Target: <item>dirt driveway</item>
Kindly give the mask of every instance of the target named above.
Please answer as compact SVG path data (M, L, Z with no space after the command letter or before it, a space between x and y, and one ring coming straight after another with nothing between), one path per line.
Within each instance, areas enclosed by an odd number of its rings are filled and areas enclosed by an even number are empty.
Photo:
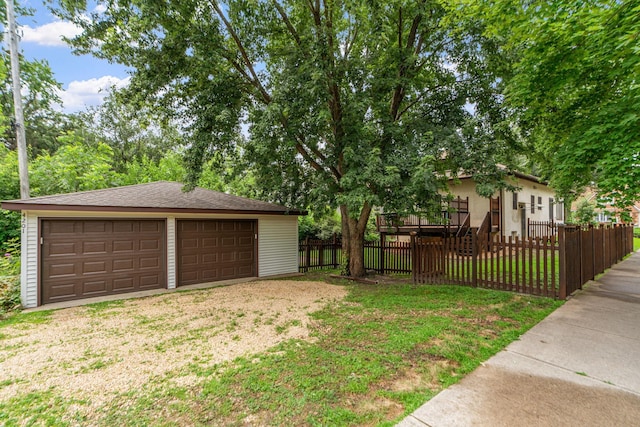
M185 369L193 363L210 366L262 351L290 338L309 339L310 314L332 301L342 299L346 294L345 288L320 282L291 281L262 281L196 291L178 292L140 299L132 299L56 311L42 324L25 322L0 329L0 402L33 392L50 391L63 398L82 398L84 404L77 410L84 412L101 406L118 395L141 387L152 379ZM193 375L178 375L176 379L183 383L196 379Z

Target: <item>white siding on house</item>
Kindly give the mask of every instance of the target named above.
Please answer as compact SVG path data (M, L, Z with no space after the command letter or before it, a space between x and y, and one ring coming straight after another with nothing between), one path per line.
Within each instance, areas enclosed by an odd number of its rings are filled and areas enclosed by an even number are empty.
M513 209L513 201L514 193L504 190L496 192L493 197L501 197L502 222L501 234L506 236L515 235L522 237L522 231L527 229L527 219L534 221L549 221L549 200L555 197L554 191L546 185L521 178L512 178L510 184L520 188L516 191L518 204L517 209ZM466 178L449 185L449 189L454 196L469 197L469 206L471 227L479 227L490 208L490 201L476 193L475 182L471 179ZM534 196L534 213L531 212L531 196ZM561 221L562 217L556 212L555 221Z
M490 200L477 194L475 183L472 179L464 179L458 183L449 185L450 190L455 197L460 197L464 199L468 197L469 201L470 225L472 227L480 227L486 215L490 208Z
M518 194L518 209L513 209L513 194L509 192L505 192L506 196L502 202L503 216L503 225L504 229L502 233L506 236L513 235L513 236L526 237L523 232L527 233L527 220L536 221L549 221L549 199L555 199L555 192L545 184L533 182L525 179L520 178L511 182L516 186L520 188L515 192ZM532 211L532 196L534 202Z
M167 245L166 249L167 253L167 289L175 289L177 281L176 260L176 222L175 217L169 216L166 221L167 230Z
M21 221L21 239L22 243L21 250L21 302L24 308L32 308L38 306L38 285L37 281L38 265L38 250L39 246L38 237L38 216L28 211L23 211Z
M297 216L260 216L258 223L258 266L259 270L258 275L262 277L274 275L294 273L298 273L298 239Z

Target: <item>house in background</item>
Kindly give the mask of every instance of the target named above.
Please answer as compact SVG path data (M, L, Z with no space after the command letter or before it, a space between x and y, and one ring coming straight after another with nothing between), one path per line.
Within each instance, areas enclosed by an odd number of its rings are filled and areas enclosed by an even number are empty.
M183 286L241 278L264 277L298 272L298 216L306 213L281 206L199 188L189 192L182 192L183 185L175 182L154 182L146 184L1 202L3 209L21 211L21 299L25 308L63 301L154 289L173 289Z
M471 175L461 175L449 181L449 191L455 198L442 210L442 217L438 220L428 220L418 215L411 215L400 219L394 213L379 214L377 220L378 231L384 234L407 235L414 232L424 236L440 236L445 235L462 236L474 230L507 236L529 237L528 226L530 222L547 222L560 223L564 222L564 203L556 199L554 190L549 187L546 182L534 176L518 172L512 172L507 178L509 184L516 188L516 192L501 189L488 198L479 195L476 191L476 183Z
M615 200L604 198L600 199L597 190L593 188L586 188L584 192L571 204L571 213L576 212L581 204L586 202L593 205L595 216L593 220L598 223L621 223L625 222L622 214L623 212L629 215L634 226L640 227L640 201L631 206L626 209L622 209L614 206Z

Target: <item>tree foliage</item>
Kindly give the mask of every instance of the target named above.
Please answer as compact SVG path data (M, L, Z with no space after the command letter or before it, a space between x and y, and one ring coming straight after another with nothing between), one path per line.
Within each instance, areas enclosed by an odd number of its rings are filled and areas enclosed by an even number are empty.
M68 129L70 124L63 114L56 110L61 101L58 95L60 87L46 61L28 61L20 56L23 109L25 120L26 138L28 142L30 154L35 156L45 151L54 151L57 147L57 138L60 133ZM14 125L14 117L13 94L9 70L10 64L9 55L4 52L0 55L1 80L0 93L0 138L6 148L15 149L16 145L16 139Z
M595 222L596 212L596 204L590 201L585 198L583 198L577 202L576 210L572 214L572 222L579 224L592 224Z
M464 167L471 172L490 170L497 156L504 154L501 146L508 129L490 126L501 119L495 77L487 66L486 57L494 54L476 21L466 20L457 2L404 0L342 1L231 0L224 2L132 0L104 1L105 11L86 18L86 4L63 0L58 14L84 28L84 33L72 41L77 50L122 63L135 70L126 96L158 111L176 123L182 123L190 145L188 179L193 185L209 160L220 164L227 155L239 152L269 200L296 206L339 206L351 273L363 274L362 240L373 205L395 210L440 209L440 193L445 187L445 171Z
M513 66L505 69L506 99L513 110L524 135L532 141L544 173L551 178L551 183L562 195L570 195L581 187L595 183L599 192L615 199L618 206L623 208L640 199L640 83L640 3L636 0L622 2L607 0L553 0L531 3L509 0L473 3L490 23L489 32L503 47L504 56L513 59Z
M78 116L86 123L90 123L90 131L98 139L112 148L114 157L114 168L121 173L131 164L138 162L143 162L146 157L146 162L158 163L166 153L178 149L184 144L176 128L158 121L154 113L147 108L140 108L129 103L125 97L121 95L119 91L113 89L100 106L91 108Z

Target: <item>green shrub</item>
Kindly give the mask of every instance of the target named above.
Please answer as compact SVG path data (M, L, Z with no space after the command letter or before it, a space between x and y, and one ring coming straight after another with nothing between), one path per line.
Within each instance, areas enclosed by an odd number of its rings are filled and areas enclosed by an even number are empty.
M18 310L21 306L19 276L4 276L0 278L0 316L11 311Z
M0 253L0 276L15 276L20 274L20 244L18 238L14 238L4 243L5 251L4 253Z
M20 284L19 280L20 268L20 247L18 239L12 239L4 243L6 251L0 254L0 316L8 312L18 309L21 305L20 296Z
M634 231L633 233L635 238L640 238L640 227L636 227L635 229L634 227Z

